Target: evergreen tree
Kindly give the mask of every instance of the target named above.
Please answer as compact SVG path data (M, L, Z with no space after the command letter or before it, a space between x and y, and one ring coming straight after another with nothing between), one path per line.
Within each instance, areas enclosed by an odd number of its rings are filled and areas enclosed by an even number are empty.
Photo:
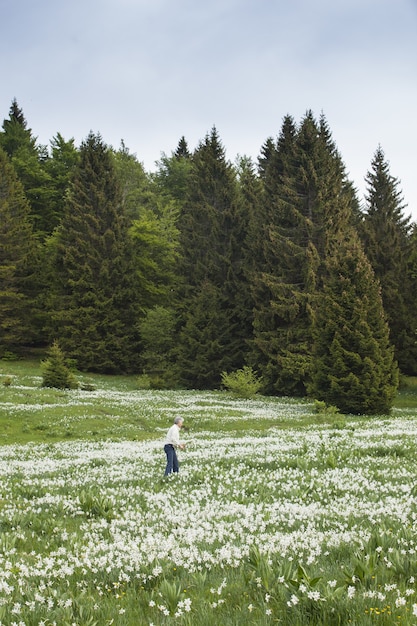
M245 358L247 331L242 319L246 317L246 312L241 310L239 294L244 283L242 256L243 225L239 211L236 176L233 168L226 160L216 129L213 129L193 154L187 196L182 205L179 222L181 252L180 275L181 284L178 313L181 325L179 330L177 362L182 382L191 387L211 387L219 384L222 371L229 371L242 366ZM212 319L208 324L208 311Z
M262 162L263 197L264 208L263 247L253 287L255 303L251 365L261 373L267 393L304 394L310 373L312 344L312 312L322 287L325 270L324 262L331 240L352 221L351 193L348 189L344 167L324 117L318 123L309 111L296 131L292 117L285 117L275 151L269 145L268 160Z
M160 193L171 198L181 206L185 200L188 192L189 179L192 163L191 155L188 149L187 141L182 137L175 151L170 157L165 154L162 155L161 159L158 163L158 169L154 176L155 182Z
M178 215L174 206L169 203L165 205L161 204L155 209L142 207L140 217L134 220L130 229L137 281L138 295L143 309L150 309L156 306L168 306L172 304L172 293L177 281L178 243L179 233L176 225Z
M175 343L175 339L176 321L173 309L157 305L157 306L147 310L145 315L141 321L139 326L140 336L143 348L141 359L144 374L148 375L152 386L157 387L171 387L175 385L174 370L172 359L172 354Z
M390 329L391 340L395 347L395 352L401 371L407 374L417 374L417 347L415 333L416 326L413 306L415 302L414 295L416 284L409 274L408 269L411 241L410 217L405 217L404 212L406 207L399 189L399 181L392 176L382 148L379 146L374 155L371 169L366 175L367 189L367 206L361 231L367 255L381 284L384 308Z
M175 151L174 155L177 159L186 158L184 159L189 159L191 155L189 151L187 142L184 136L182 136Z
M0 135L0 145L9 156L18 177L22 184L31 209L31 214L34 230L42 239L48 234L56 223L54 218L51 198L52 190L51 178L47 170L48 153L45 146L38 145L35 137L33 137L31 129L27 127L27 123L22 110L14 99L9 112L9 119L5 119L2 126L3 131Z
M170 298L172 285L175 281L178 243L178 230L176 224L178 217L177 203L160 189L153 179L145 173L142 164L137 161L136 156L131 154L122 141L121 150L112 153L118 181L122 191L122 202L124 211L129 218L135 265L138 281L138 294L142 309L151 309L155 306L166 306Z
M66 210L58 236L56 262L56 271L58 286L55 310L52 315L55 325L51 335L57 337L64 351L75 360L80 369L107 373L133 371L137 365L138 357L137 325L138 319L138 304L136 298L136 277L127 222L121 208L121 198L110 153L99 135L90 134L80 148L80 162L76 168L71 190L67 199Z
M50 179L49 213L47 233L51 233L59 224L64 212L66 197L69 190L71 180L76 166L79 160L79 152L75 145L74 139L66 140L59 132L50 142L51 154L45 163L45 169Z
M221 288L210 280L206 279L193 289L186 301L182 313L182 327L176 349L176 364L180 381L191 388L208 389L219 386L222 367L229 371L234 368L229 351L230 343L230 320L227 306Z
M371 266L363 250L355 231L348 229L334 241L327 262L328 272L322 294L316 303L314 319L314 341L312 375L308 390L312 396L338 408L344 413L363 414L383 414L390 411L398 384L398 369L394 357L394 351L389 340L389 330L384 314L379 284L375 277Z
M30 209L21 184L5 152L0 147L0 326L1 330L0 349L0 355L7 351L13 352L23 346L30 344L33 339L33 324L31 319L34 314L32 287L35 272L36 246L29 217Z
M67 360L60 347L58 342L54 341L47 352L47 359L41 363L43 377L42 386L63 389L75 389L79 386L75 376L68 365Z
M130 223L134 220L140 218L143 207L147 208L151 208L156 204L155 196L150 178L146 173L142 164L138 160L135 154L132 154L122 140L119 150L115 151L111 151L111 154L117 178L121 191L123 210Z

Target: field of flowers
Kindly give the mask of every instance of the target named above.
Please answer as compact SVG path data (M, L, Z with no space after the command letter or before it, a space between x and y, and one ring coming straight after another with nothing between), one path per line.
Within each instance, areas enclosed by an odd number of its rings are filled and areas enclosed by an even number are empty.
M0 409L12 420L23 420L30 430L31 415L41 415L50 429L55 414L59 430L61 421L93 420L86 410L88 403L104 407L109 420L119 422L127 412L133 418L125 435L100 438L95 431L90 438L0 445L0 625L5 626L152 626L174 624L191 626L284 625L417 625L417 489L416 484L417 420L416 411L395 409L392 416L368 419L345 417L308 425L304 418L313 410L308 404L280 399L241 401L220 393L160 392L103 388L92 391L49 392L47 404L37 380L21 385L15 379L14 390L0 390ZM187 449L180 453L181 474L164 478L163 437L173 417L179 413L185 417ZM146 429L146 437L133 438L135 430Z

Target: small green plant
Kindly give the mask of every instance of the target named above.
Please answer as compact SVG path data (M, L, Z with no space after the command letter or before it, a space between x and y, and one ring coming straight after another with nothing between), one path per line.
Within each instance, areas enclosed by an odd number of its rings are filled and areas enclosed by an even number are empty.
M89 517L102 517L108 521L110 521L114 516L112 501L107 497L101 494L93 493L87 490L82 490L79 495L80 509Z
M257 376L251 367L245 366L243 368L230 373L222 372L221 376L221 380L223 387L232 392L235 396L248 399L255 397L256 395L262 387L262 378Z
M138 389L143 390L147 390L151 388L151 379L149 375L145 374L142 374L137 377L137 383Z
M330 405L327 405L324 401L316 400L314 402L314 409L316 414L334 415L339 413L339 411L338 407Z
M14 361L18 360L18 356L14 353L10 351L6 350L5 350L2 355L1 360L6 361Z
M42 387L51 387L61 389L74 389L78 387L78 383L73 373L70 369L67 361L56 339L48 351L46 360L41 363L43 378Z

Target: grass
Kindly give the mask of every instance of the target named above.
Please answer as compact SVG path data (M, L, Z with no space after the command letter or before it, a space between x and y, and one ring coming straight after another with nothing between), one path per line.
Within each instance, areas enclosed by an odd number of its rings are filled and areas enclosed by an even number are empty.
M281 398L238 400L223 392L160 392L138 389L135 377L87 376L82 381L93 391L61 391L41 388L39 362L33 361L0 362L0 624L4 626L151 626L206 626L269 625L358 626L399 624L413 626L417 623L417 490L415 484L417 420L417 389L413 379L401 390L391 415L369 418L315 413L313 403ZM187 449L181 456L181 474L164 479L163 436L177 413L185 416Z

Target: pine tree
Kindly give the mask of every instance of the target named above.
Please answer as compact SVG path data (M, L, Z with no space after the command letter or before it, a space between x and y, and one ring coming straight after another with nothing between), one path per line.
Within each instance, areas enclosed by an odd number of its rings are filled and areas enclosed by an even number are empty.
M135 154L131 153L122 140L119 150L110 152L121 192L123 210L130 223L134 220L140 217L142 208L152 208L155 204L155 194L152 189L152 184L142 165L138 160Z
M344 413L363 414L384 414L390 412L398 384L398 369L394 357L394 351L389 339L389 330L384 314L379 284L354 230L348 229L333 243L327 262L327 274L323 291L316 303L313 328L314 336L313 363L309 393L315 398L337 407Z
M264 217L264 243L257 275L253 284L255 304L251 365L259 371L264 381L266 391L270 393L304 394L309 377L313 339L312 334L312 317L316 299L321 292L325 270L325 260L331 240L352 221L351 197L342 162L323 115L318 124L309 111L296 132L292 117L285 117L275 152L269 148L269 163L262 162Z
M229 371L242 366L245 356L247 330L241 319L247 314L241 311L239 295L244 281L242 255L243 225L239 211L236 175L231 165L226 161L224 149L220 142L216 129L212 129L193 155L186 200L182 204L179 220L181 261L179 270L181 285L178 300L178 313L180 320L177 350L177 362L182 382L188 386L212 387L220 384L221 371ZM212 320L208 323L208 311Z
M41 364L43 376L42 385L44 387L49 387L61 389L75 389L79 386L75 376L68 365L67 360L60 347L58 342L54 341L47 351L46 358Z
M417 347L415 333L416 326L413 308L413 292L416 284L410 277L407 266L410 253L411 237L410 217L404 217L405 206L399 186L399 181L392 176L382 148L379 146L374 155L372 166L365 179L367 183L366 212L361 231L367 255L381 284L384 308L388 321L391 339L395 347L395 352L401 371L407 374L417 374Z
M50 142L51 153L50 157L45 162L45 169L50 179L50 186L48 222L47 233L51 233L59 224L64 212L66 197L69 190L71 180L76 166L79 160L79 152L75 145L74 139L65 140L62 134L58 133Z
M189 179L192 165L192 161L186 140L182 136L175 151L169 156L163 154L158 164L158 169L154 176L154 180L160 193L170 198L181 205L186 199L188 191Z
M23 346L30 344L33 339L33 324L31 319L34 314L34 309L31 291L35 271L36 247L29 216L30 208L21 185L12 166L5 152L0 148L0 326L1 330L0 349L0 355L6 351L13 352Z
M22 184L31 209L31 215L34 231L42 238L49 234L56 223L53 213L51 200L52 188L52 181L47 169L48 154L45 146L38 145L35 137L33 137L31 129L27 127L27 122L22 110L14 99L9 112L9 119L5 119L2 126L3 130L0 134L0 145L9 156L18 177Z
M136 277L126 219L121 208L121 197L109 151L99 135L90 134L80 148L80 161L76 169L57 243L56 268L58 283L56 310L52 315L55 324L51 334L56 337L66 354L76 360L79 369L106 373L131 371L137 366L138 350L136 325L138 321L138 304L136 298Z

